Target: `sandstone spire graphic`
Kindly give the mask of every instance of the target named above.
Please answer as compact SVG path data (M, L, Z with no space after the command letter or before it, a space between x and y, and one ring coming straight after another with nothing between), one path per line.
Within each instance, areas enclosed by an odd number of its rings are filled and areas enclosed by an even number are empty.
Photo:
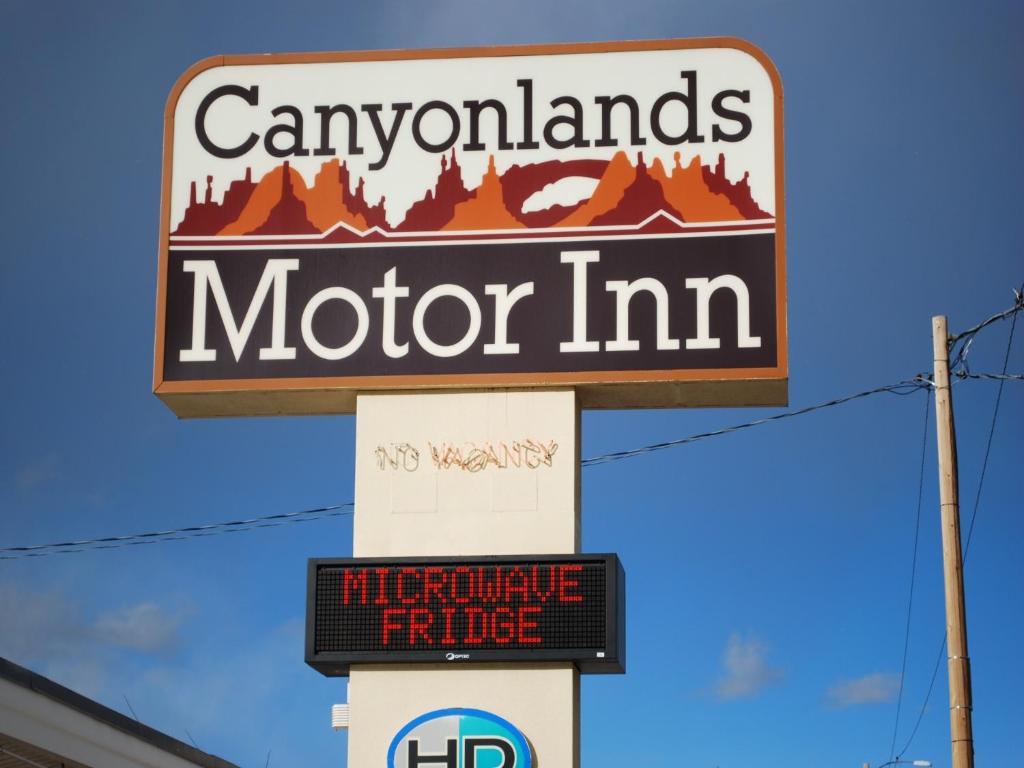
M386 219L386 200L383 195L375 206L370 206L365 196L365 182L363 176L359 177L355 193L351 192L351 176L346 162L341 163L338 174L343 196L343 202L352 213L363 217L369 226L375 226L385 230L388 226Z
M202 202L197 201L196 181L190 183L190 201L182 221L173 233L177 235L210 235L215 234L238 217L247 203L256 185L252 182L251 168L247 166L244 179L232 181L224 195L222 202L218 204L212 200L212 187L213 177L208 175L205 196Z
M642 151L634 168L633 181L623 190L621 198L613 209L595 217L589 222L593 226L628 225L639 224L653 215L663 211L680 221L684 221L683 215L666 201L662 186L648 174Z
M741 181L733 183L728 180L725 170L725 155L720 152L713 172L708 165L702 167L705 184L711 191L725 194L745 219L770 218L770 214L761 209L753 199L749 183L749 171L745 172Z
M351 210L345 199L351 195L348 191L348 177L347 168L343 168L336 157L322 165L304 199L308 219L321 233L329 230L340 222L363 232L370 227L365 214Z
M636 171L625 152L619 150L608 163L591 198L563 220L557 223L557 226L575 228L589 226L597 218L615 209L622 199L626 190L636 179Z
M513 165L499 174L493 154L478 188L467 189L455 151L440 157L440 169L432 187L406 211L403 220L395 227L388 226L385 196L372 205L366 199L365 178L359 175L354 191L348 162L333 158L323 163L308 188L302 175L286 161L264 174L257 184L253 182L251 168L247 168L243 179L232 181L219 204L213 200L213 176L207 176L204 198L199 201L196 181L191 184L188 207L173 235L202 235L232 237L251 235L310 235L330 232L331 242L347 242L380 234L363 235L371 230L411 232L480 231L545 228L579 229L594 226L635 227L661 211L680 222L729 222L772 217L753 198L748 172L736 183L728 179L724 154L719 154L714 167L702 164L700 156L695 154L684 167L679 151L673 153L673 166L668 170L658 156L648 165L643 153L638 153L635 165L625 151L618 151L610 160L584 159ZM531 196L566 178L594 178L598 184L589 198L525 213L522 206ZM671 219L663 218L664 226L671 226Z
M658 181L664 191L666 200L682 214L683 220L689 222L742 220L744 217L725 193L711 191L705 182L700 157L696 154L685 168L680 165L680 154L677 150L673 156L674 164L670 176L665 170L660 159L655 159L650 170L651 177Z
M399 231L439 231L453 218L456 205L468 200L471 196L462 179L460 167L453 148L449 165L447 155L441 156L441 170L433 190L428 190L425 196L411 206L402 222L395 229Z
M248 234L260 235L283 234L317 234L321 231L308 220L306 206L295 194L293 187L292 171L288 161L285 161L282 168L280 197L269 213L264 223Z
M455 231L519 229L525 226L508 211L503 198L502 183L496 171L494 155L490 155L488 168L482 179L480 186L473 192L471 198L456 205L452 217L442 229Z

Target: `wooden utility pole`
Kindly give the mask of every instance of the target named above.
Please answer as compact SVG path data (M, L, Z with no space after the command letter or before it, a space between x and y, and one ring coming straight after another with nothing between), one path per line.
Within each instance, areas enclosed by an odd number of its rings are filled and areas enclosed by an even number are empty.
M934 375L944 575L952 756L952 768L974 768L970 663L968 654L960 525L957 457L949 371L949 354L947 320L945 316L932 317L934 360Z

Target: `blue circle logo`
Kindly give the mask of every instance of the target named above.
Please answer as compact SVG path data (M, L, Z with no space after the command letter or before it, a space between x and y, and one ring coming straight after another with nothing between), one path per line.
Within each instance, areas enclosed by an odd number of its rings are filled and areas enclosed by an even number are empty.
M524 735L508 721L492 713L477 709L451 708L429 712L416 718L401 728L389 745L387 768L532 768L531 750Z

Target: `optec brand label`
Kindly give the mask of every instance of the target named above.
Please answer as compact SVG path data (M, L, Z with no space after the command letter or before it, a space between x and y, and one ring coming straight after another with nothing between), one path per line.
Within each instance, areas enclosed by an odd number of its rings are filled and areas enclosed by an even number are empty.
M202 63L181 79L168 106L155 389L181 416L351 410L356 389L577 384L586 407L785 402L786 354L782 195L781 92L775 71L761 52L737 40L709 40L453 51L218 58Z
M389 747L387 768L421 768L428 765L440 768L532 768L531 750L524 735L510 722L492 713L477 709L454 708L433 711L414 719L398 732Z

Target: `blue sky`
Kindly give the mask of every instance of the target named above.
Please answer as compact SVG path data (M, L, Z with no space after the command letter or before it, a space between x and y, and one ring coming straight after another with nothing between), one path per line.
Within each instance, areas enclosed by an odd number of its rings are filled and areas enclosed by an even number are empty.
M943 312L956 332L1010 305L1024 275L1018 208L1023 170L1020 3L878 2L520 2L58 3L7 1L0 39L2 89L0 220L5 236L0 318L4 328L0 460L0 546L37 544L289 512L353 499L353 417L178 421L150 392L163 110L168 90L189 64L211 54L422 47L728 35L749 39L773 58L784 80L791 402L796 408L908 378L931 366L930 317ZM584 549L619 553L629 580L629 674L583 679L582 765L851 766L888 759L895 715L918 487L926 395L881 395L803 417L583 471ZM0 653L123 711L128 700L141 720L242 765L323 766L345 764L345 737L329 730L329 705L345 699L345 682L321 677L302 663L305 559L351 554L351 519L342 517L228 536L0 563ZM995 766L1017 761L1024 638L1021 477L1024 384L1006 385L966 573L978 762ZM917 578L898 749L921 708L944 627L934 437L928 433ZM770 409L585 413L584 457L671 439L778 412ZM955 387L965 517L973 506L998 385L972 379ZM908 756L949 765L946 675L943 667ZM971 370L996 373L1003 365L1009 322L983 332L970 350ZM1009 370L1024 372L1024 329L1018 329Z

